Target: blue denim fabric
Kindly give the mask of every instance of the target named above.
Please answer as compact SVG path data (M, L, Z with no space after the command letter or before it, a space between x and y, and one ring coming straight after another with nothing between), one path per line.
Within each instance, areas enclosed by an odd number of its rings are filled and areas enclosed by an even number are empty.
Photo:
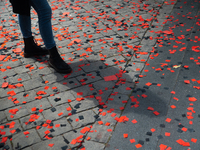
M54 40L52 29L51 19L52 13L51 7L49 5L47 1L48 0L30 0L30 5L34 8L38 15L39 25L40 35L41 33L42 38L47 49L50 49L57 45L56 44ZM32 36L31 27L31 16L22 15L18 15L19 23L22 34L24 38L28 38Z

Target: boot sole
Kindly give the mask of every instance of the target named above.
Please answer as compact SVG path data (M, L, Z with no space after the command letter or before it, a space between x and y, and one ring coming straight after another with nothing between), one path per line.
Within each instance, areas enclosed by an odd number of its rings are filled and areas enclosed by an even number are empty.
M49 66L56 70L58 73L71 73L72 71L72 69L68 70L60 70L55 67L49 62L48 61Z

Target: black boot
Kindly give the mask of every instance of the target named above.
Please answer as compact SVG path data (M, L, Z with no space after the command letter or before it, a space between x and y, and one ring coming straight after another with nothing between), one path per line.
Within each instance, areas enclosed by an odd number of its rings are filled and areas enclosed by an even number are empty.
M62 73L70 73L72 70L70 66L61 58L57 50L56 46L54 47L53 48L49 50L50 57L49 58L49 65L57 71L57 72Z
M45 48L43 48L37 45L34 40L33 37L33 36L29 38L24 38L24 45L25 43L24 52L24 57L26 58L34 56L44 55L49 54L48 50Z

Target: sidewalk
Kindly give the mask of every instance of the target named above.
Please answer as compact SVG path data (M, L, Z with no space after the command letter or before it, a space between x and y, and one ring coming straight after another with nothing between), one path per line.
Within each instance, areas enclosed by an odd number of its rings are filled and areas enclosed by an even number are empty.
M48 56L24 59L23 54L23 38L19 29L17 15L12 13L12 8L8 0L0 1L0 18L1 22L0 29L0 149L13 150L43 150L47 149L62 150L134 150L138 149L145 150L200 150L200 102L200 91L200 60L200 39L199 35L200 23L200 17L199 13L200 1L196 0L184 0L179 1L173 0L131 0L114 0L110 1L94 0L79 1L73 0L48 0L52 10L52 26L56 42L62 57L73 69L72 74L59 74L47 65ZM31 13L33 34L38 44L43 44L39 31L38 21L36 12L32 9Z

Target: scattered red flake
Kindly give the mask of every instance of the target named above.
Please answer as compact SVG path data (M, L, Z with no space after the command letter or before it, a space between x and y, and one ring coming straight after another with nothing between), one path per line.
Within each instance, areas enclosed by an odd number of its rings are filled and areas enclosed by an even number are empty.
M168 145L161 144L159 145L160 149L161 150L166 150L167 146Z
M147 110L155 111L154 110L154 108L150 107L148 107Z
M106 124L105 122L105 126L109 126L110 124L108 121Z
M128 138L128 134L126 133L124 133L123 136L124 138Z
M130 139L130 142L133 143L135 142L135 139Z
M197 141L197 139L192 138L191 141L192 142L196 143Z
M170 136L171 134L172 133L166 132L165 131L165 136Z
M193 102L198 100L194 97L189 97L189 101L192 101Z
M175 91L171 91L171 94L175 94Z
M187 128L183 127L181 130L185 132L187 131Z
M80 132L83 134L84 134L89 131L90 131L90 128L88 127L84 127L83 130L82 128Z
M8 87L9 82L8 84L8 82L3 82L2 84L2 88L4 88Z
M49 147L53 147L54 146L53 142L52 144L48 144Z
M183 141L182 139L178 139L176 142L183 146L185 146L189 147L190 145L190 143L188 142Z
M135 145L136 148L141 148L142 146L142 145L138 143L138 144Z
M153 112L157 117L160 113L156 111Z
M148 86L151 86L153 84L149 82L145 84Z
M112 132L112 129L107 129L107 132Z
M177 107L174 105L169 106L173 109Z
M47 130L44 132L46 135L50 133L50 132L51 131Z
M106 81L111 81L119 79L115 76L117 75L110 75L112 76L108 76L104 77L105 82Z
M62 112L57 115L59 116L63 115L63 112Z
M134 118L131 122L134 124L138 123L137 122L136 118L135 120Z
M169 122L171 122L171 120L172 119L168 118L164 121Z
M155 132L157 130L153 128L152 127L151 132Z
M190 84L190 80L184 80L184 83L189 84Z
M24 133L23 131L24 135L30 134L29 131L25 131Z
M55 126L56 128L60 127L60 124L56 124Z
M98 124L101 125L103 124L103 121L98 121Z

